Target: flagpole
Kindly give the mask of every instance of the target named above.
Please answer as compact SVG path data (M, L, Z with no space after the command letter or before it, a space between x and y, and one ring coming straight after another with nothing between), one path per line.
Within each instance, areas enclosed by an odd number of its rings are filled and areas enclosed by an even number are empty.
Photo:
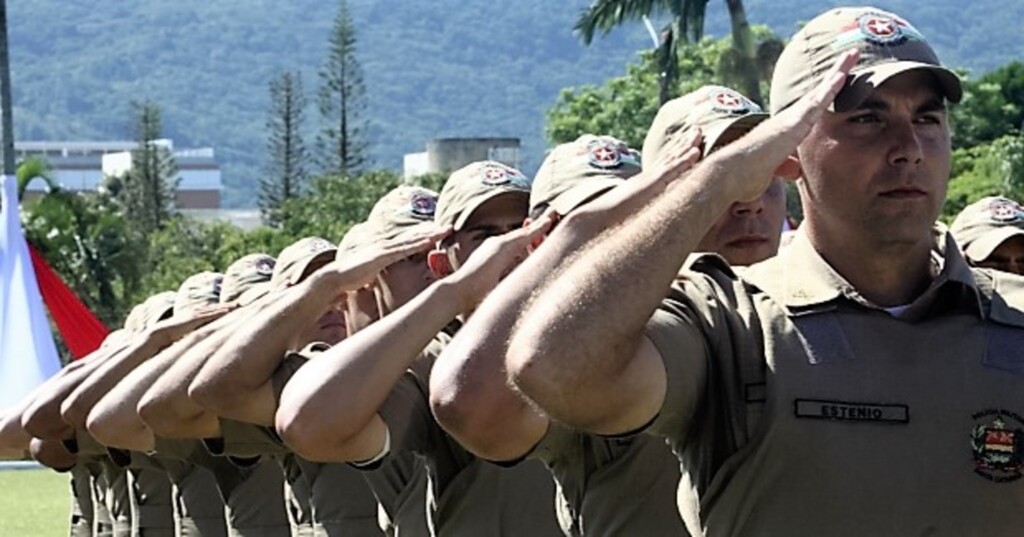
M0 151L2 158L3 176L15 176L15 169L11 82L9 63L6 0L0 0Z

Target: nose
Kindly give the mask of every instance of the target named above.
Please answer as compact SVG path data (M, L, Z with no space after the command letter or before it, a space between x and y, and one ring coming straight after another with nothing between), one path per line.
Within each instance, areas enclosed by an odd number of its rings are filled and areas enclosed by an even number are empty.
M892 120L888 135L892 143L889 153L889 163L894 166L909 165L917 165L921 163L923 156L921 141L915 128L915 124L909 120Z
M730 215L737 218L741 218L757 216L763 212L765 204L764 202L765 194L763 194L754 200L745 202L734 202L730 208Z

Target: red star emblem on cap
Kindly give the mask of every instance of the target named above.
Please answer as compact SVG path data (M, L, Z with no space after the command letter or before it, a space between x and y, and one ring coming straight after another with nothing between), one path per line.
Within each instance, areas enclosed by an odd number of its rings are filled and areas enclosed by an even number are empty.
M617 148L605 141L601 141L593 144L589 149L588 158L589 162L594 166L601 168L613 168L617 166L621 163L621 155Z
M864 26L866 30L875 35L881 37L889 37L896 33L897 29L896 23L890 19L878 18L870 18L865 22Z
M723 107L728 108L734 108L738 107L742 104L740 98L736 95L726 92L720 92L715 97L716 102Z

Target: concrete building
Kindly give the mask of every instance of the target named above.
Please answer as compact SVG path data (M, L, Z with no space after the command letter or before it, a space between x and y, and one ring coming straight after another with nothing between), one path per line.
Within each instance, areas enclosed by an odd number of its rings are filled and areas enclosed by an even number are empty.
M133 141L90 141L82 142L60 141L15 141L16 160L31 156L43 157L52 169L56 182L64 188L77 191L94 191L99 187L104 176L121 174L131 168L131 151L138 145ZM154 142L171 152L178 168L179 185L176 192L177 206L183 209L219 209L222 186L221 170L212 148L184 149L175 150L171 140L163 139ZM30 194L34 191L41 191L44 187L43 183L33 182L28 189Z
M519 158L520 140L516 138L443 138L427 141L426 152L405 154L403 175L407 179L426 173L448 173L475 161L486 160L494 160L515 168L519 168Z

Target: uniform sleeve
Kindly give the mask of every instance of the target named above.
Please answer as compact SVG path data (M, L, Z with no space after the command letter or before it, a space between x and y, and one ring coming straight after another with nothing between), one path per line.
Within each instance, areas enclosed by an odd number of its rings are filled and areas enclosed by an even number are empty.
M204 439L204 443L209 451L214 455L223 455L232 457L249 458L257 457L266 454L283 454L291 452L270 428L253 424L222 418L220 420L221 437L217 439Z
M740 360L763 360L750 351L761 346L756 331L751 329L753 311L739 280L725 261L716 256L701 256L690 260L664 300L648 322L645 332L660 354L665 368L667 384L663 407L646 431L671 439L677 447L685 442L693 423L703 420L708 398L731 398L732 386L738 384L736 363Z
M539 460L549 467L553 467L564 461L578 458L580 454L580 433L558 422L551 421L547 430L544 435L532 450L527 454L526 458Z
M435 338L412 366L402 376L378 411L388 428L390 436L390 452L425 454L439 443L444 434L434 419L429 406L429 377L434 362L443 348L444 343Z

